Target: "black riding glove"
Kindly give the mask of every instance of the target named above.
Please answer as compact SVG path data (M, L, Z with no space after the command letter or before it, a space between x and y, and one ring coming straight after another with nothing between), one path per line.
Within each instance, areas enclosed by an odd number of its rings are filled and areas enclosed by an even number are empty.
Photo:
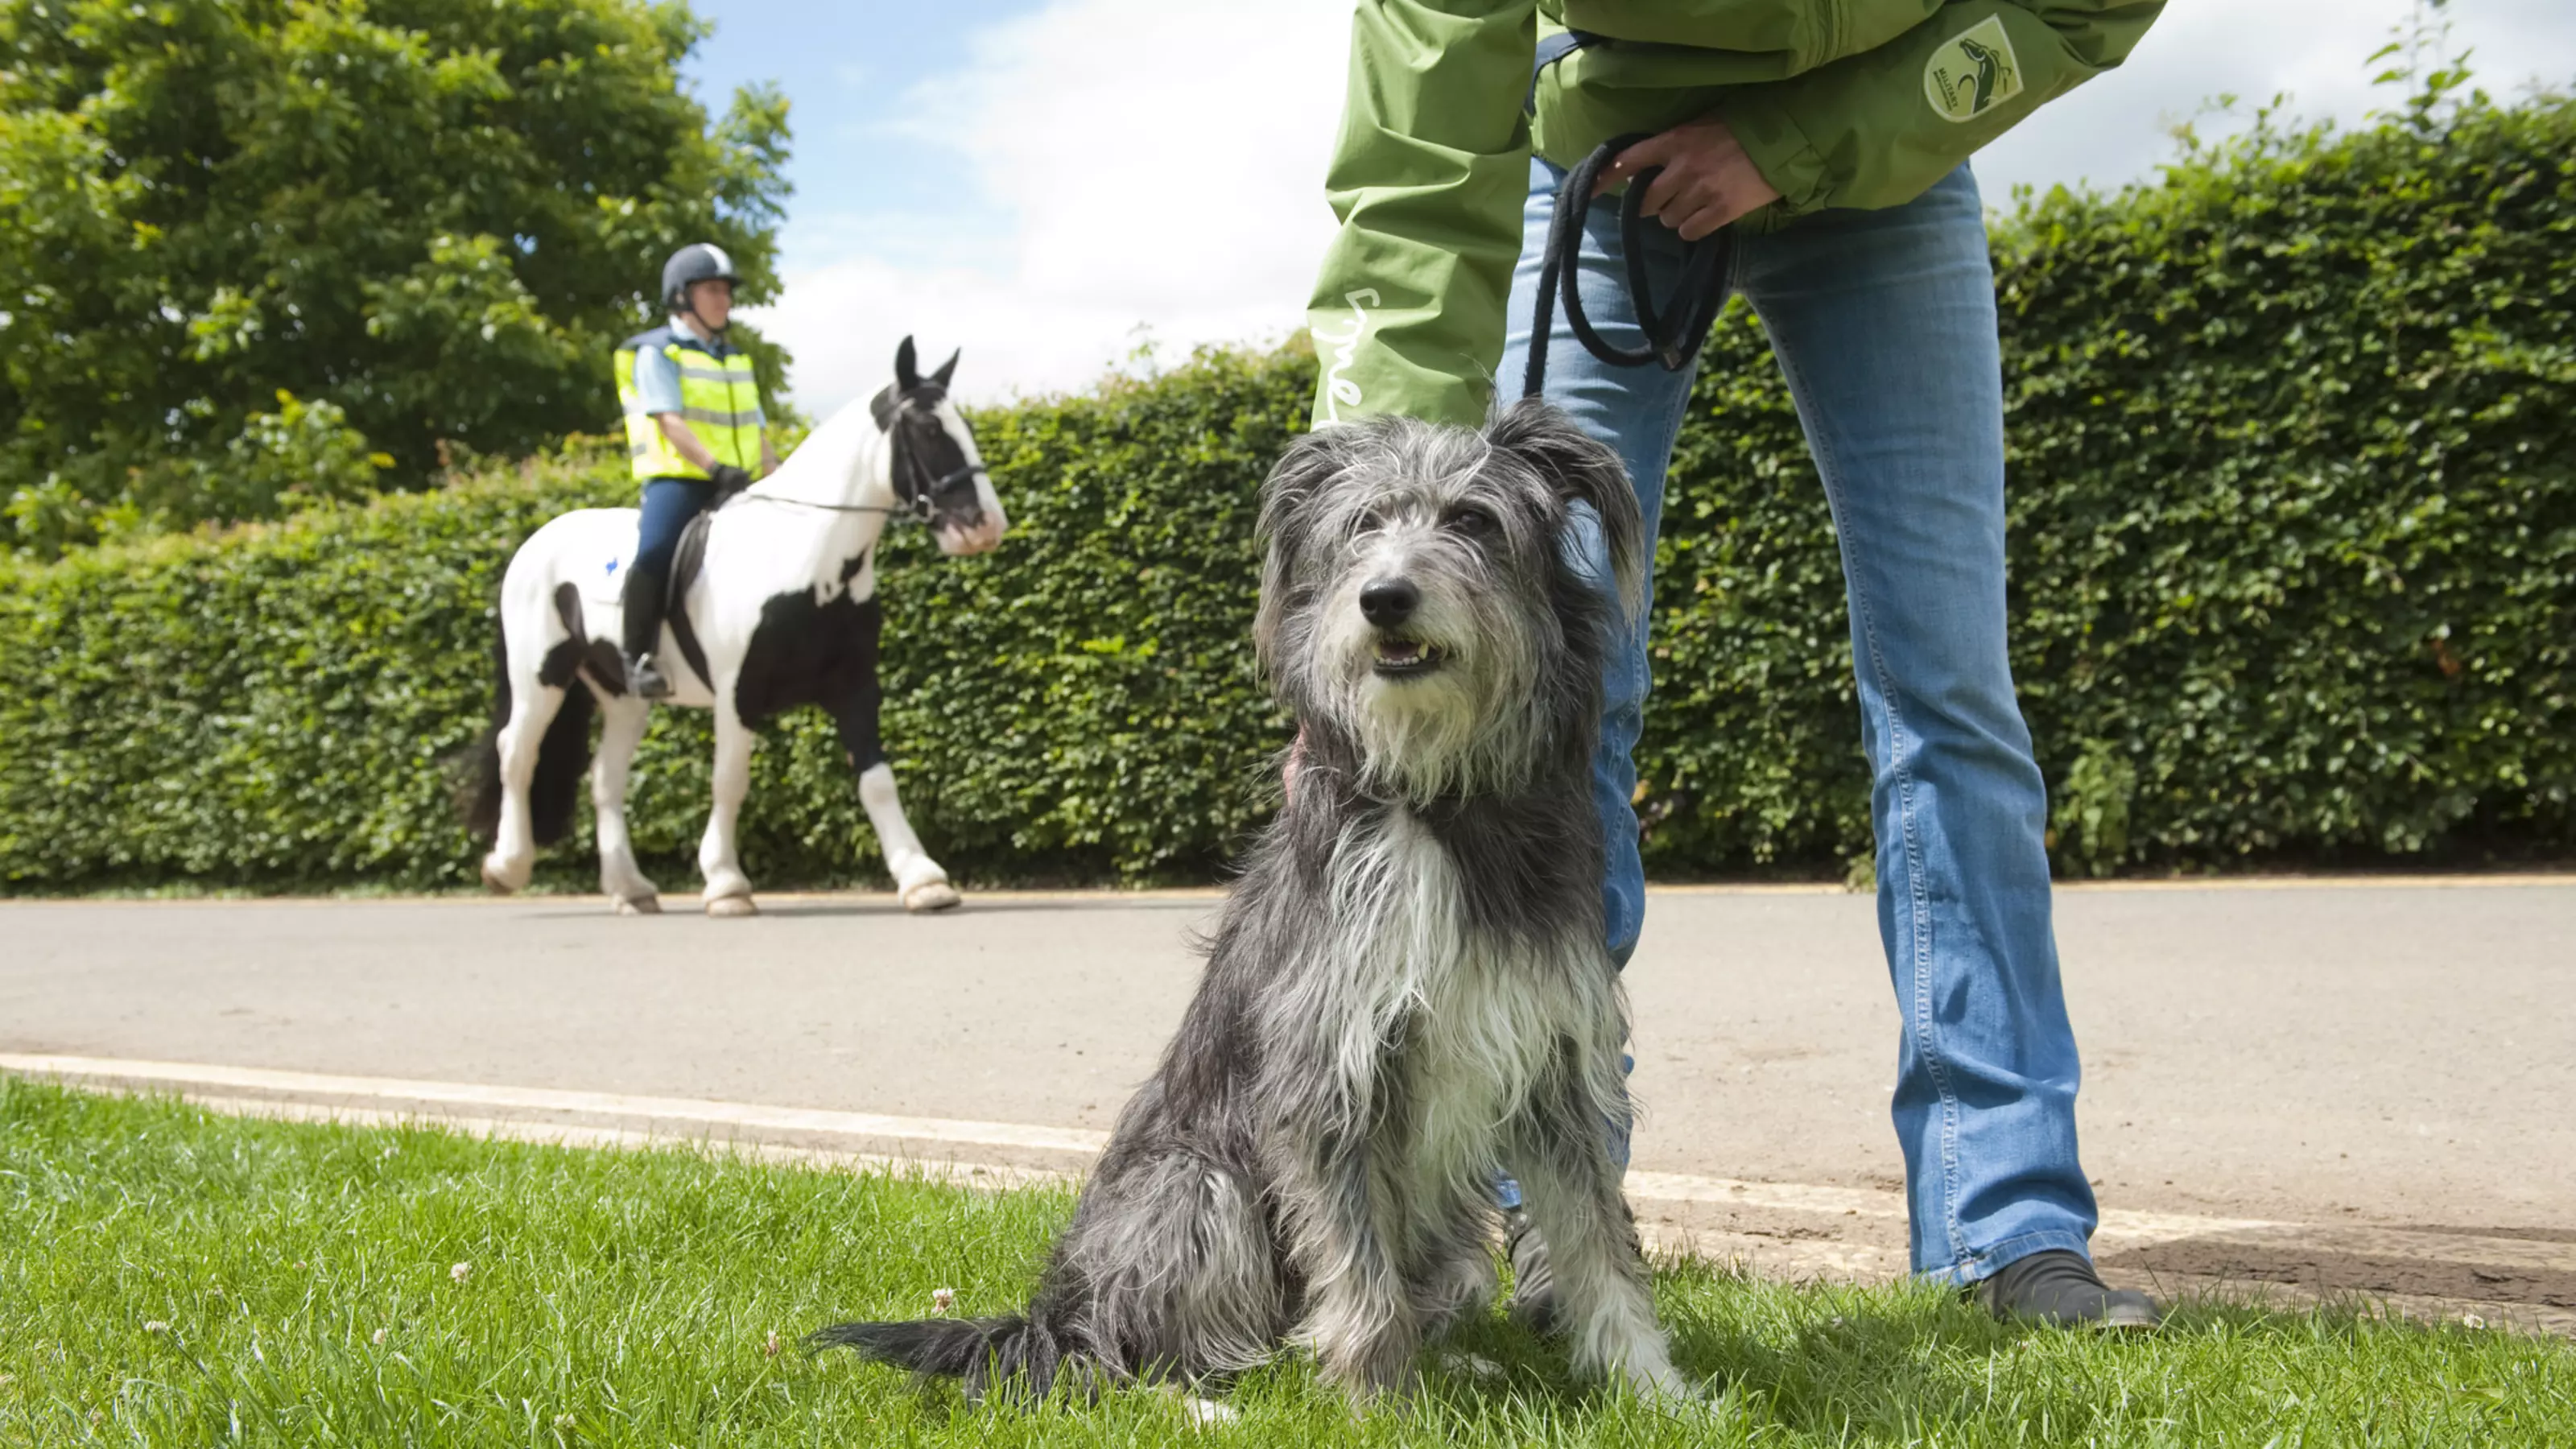
M728 497L749 487L753 481L752 475L746 470L736 465L719 463L709 470L709 477L714 484L719 498Z

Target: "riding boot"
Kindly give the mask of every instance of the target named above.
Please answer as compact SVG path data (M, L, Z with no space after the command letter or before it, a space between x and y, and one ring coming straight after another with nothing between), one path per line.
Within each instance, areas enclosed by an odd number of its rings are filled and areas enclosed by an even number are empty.
M666 582L663 572L639 566L630 570L623 584L623 653L628 686L640 698L650 701L667 699L673 691L668 680L658 668L654 656L662 631Z

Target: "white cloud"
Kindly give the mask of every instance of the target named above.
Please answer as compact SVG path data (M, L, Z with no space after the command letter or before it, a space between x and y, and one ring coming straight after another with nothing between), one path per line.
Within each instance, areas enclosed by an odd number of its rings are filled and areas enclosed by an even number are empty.
M918 120L906 133L845 146L850 167L869 166L869 147L933 147L957 158L960 208L943 216L800 217L801 252L842 259L789 273L782 303L755 317L796 352L798 400L818 413L882 385L896 340L915 332L929 362L962 344L961 390L973 399L1083 387L1135 349L1141 323L1166 357L1196 342L1275 339L1298 325L1316 262L1332 228L1321 183L1341 105L1351 0L1060 0L976 36L967 68L919 84L905 106ZM2363 61L2410 8L2406 0L2176 0L2127 65L2061 101L1978 158L1989 202L2003 203L2013 182L2116 184L2145 176L2173 151L2167 130L2217 94L2233 91L2249 106L2288 90L2296 114L2353 120L2395 98L2369 89ZM2480 83L2507 95L2525 78L2576 79L2576 9L2563 0L2459 0L2454 48L2475 45Z
M2039 187L2087 179L2104 188L2147 177L2174 151L2170 127L2193 118L2207 100L2233 93L2240 118L2286 91L2291 115L2353 124L2373 110L2395 106L2398 94L2370 86L2367 59L2410 14L2411 0L2175 0L2122 67L2085 85L1987 149L1975 163L1988 203L2003 203L2016 182ZM2563 0L2456 0L2448 12L2456 24L2446 54L2473 47L2478 84L2508 98L2534 77L2564 85L2576 79L2576 9ZM2227 119L2212 117L2199 126L2206 135L2232 129Z
M1259 5L1191 3L1187 0L1064 0L978 35L968 69L924 82L913 94L914 133L878 143L951 149L986 204L944 219L918 219L921 232L827 265L789 273L781 302L754 319L796 352L798 400L818 412L883 385L897 339L912 332L931 361L962 344L959 389L971 398L1078 388L1128 356L1143 324L1166 356L1200 342L1281 337L1296 325L1332 221L1321 191L1346 69L1350 0L1275 0Z

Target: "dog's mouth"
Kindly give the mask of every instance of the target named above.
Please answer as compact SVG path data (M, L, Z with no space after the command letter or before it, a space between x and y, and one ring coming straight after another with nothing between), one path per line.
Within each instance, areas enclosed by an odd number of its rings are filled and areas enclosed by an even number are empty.
M1436 645L1402 637L1382 637L1377 641L1372 671L1381 678L1402 678L1422 676L1436 671L1447 662L1448 652Z

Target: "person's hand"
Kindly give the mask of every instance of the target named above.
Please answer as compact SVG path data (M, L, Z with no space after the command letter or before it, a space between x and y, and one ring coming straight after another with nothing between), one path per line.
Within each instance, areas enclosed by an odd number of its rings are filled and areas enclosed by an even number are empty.
M734 464L720 463L708 470L710 479L714 484L720 497L737 493L750 486L753 480L748 471Z
M1780 198L1780 193L1770 185L1723 123L1713 119L1687 123L1627 147L1603 170L1595 194L1632 179L1641 171L1661 167L1643 197L1642 210L1678 232L1684 241L1696 241Z

